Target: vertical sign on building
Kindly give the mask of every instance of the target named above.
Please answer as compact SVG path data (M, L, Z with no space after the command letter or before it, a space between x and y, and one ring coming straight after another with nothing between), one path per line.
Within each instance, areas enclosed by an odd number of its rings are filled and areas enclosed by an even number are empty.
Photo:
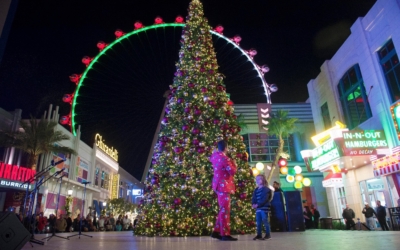
M258 103L257 106L258 117L259 123L259 131L262 132L267 132L267 129L264 127L269 124L268 123L267 119L270 117L271 109L271 104L265 103Z
M119 187L119 174L113 174L112 179L111 197L111 199L116 199L120 197L118 197Z
M394 103L396 104L391 105L390 109L392 117L392 119L394 123L396 130L398 138L400 139L400 102Z

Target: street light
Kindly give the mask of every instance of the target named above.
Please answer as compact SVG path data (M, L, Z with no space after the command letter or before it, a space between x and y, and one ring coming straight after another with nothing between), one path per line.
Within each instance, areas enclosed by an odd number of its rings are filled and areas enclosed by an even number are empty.
M71 196L73 192L73 190L69 190L67 191L68 195L70 195Z
M103 207L106 207L107 203L105 202L103 202Z

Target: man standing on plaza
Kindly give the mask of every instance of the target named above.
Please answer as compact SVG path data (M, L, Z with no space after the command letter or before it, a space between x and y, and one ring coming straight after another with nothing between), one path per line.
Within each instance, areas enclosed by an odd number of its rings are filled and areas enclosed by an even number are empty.
M380 201L378 200L376 201L377 205L377 217L379 224L380 224L383 231L389 231L389 229L386 220L386 207L382 206Z
M344 218L346 225L346 230L350 230L352 228L356 229L355 228L355 223L354 221L355 215L354 211L350 208L348 204L346 204L346 208L344 209L343 210L342 217Z
M368 228L372 231L374 231L376 227L375 225L375 221L373 217L373 215L377 216L376 212L375 211L372 207L370 207L368 203L365 203L365 206L363 210L362 211L363 214L365 215Z
M219 212L214 230L210 237L215 238L225 241L235 241L238 239L231 237L230 232L230 194L233 194L235 191L234 176L237 170L236 162L227 156L227 143L224 141L218 141L218 151L216 151L211 155L210 160L213 165L214 175L212 183L212 188L216 193L218 197Z

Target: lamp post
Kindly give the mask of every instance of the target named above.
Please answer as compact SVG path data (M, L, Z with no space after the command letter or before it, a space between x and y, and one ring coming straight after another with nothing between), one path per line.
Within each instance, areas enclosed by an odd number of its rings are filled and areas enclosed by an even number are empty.
M67 192L70 197L73 193L73 190L68 190Z

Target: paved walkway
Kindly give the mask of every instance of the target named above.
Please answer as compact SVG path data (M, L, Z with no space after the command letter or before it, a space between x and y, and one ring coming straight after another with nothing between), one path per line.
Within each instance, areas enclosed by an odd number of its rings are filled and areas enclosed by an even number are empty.
M372 232L368 231L347 231L325 230L311 230L304 232L280 233L272 233L272 239L268 241L252 241L253 235L240 235L238 242L224 242L213 239L209 237L189 237L185 238L175 237L161 238L163 237L150 237L132 236L132 232L110 232L88 233L94 237L92 238L81 236L81 238L75 237L66 240L54 237L43 246L34 244L34 250L90 250L94 249L119 250L190 250L198 249L214 250L250 250L254 249L305 250L334 250L341 249L361 250L378 249L391 250L400 249L400 231L391 231L387 232L379 231ZM28 242L22 250L32 249ZM36 239L42 239L46 235L36 235ZM73 234L58 234L65 237Z

